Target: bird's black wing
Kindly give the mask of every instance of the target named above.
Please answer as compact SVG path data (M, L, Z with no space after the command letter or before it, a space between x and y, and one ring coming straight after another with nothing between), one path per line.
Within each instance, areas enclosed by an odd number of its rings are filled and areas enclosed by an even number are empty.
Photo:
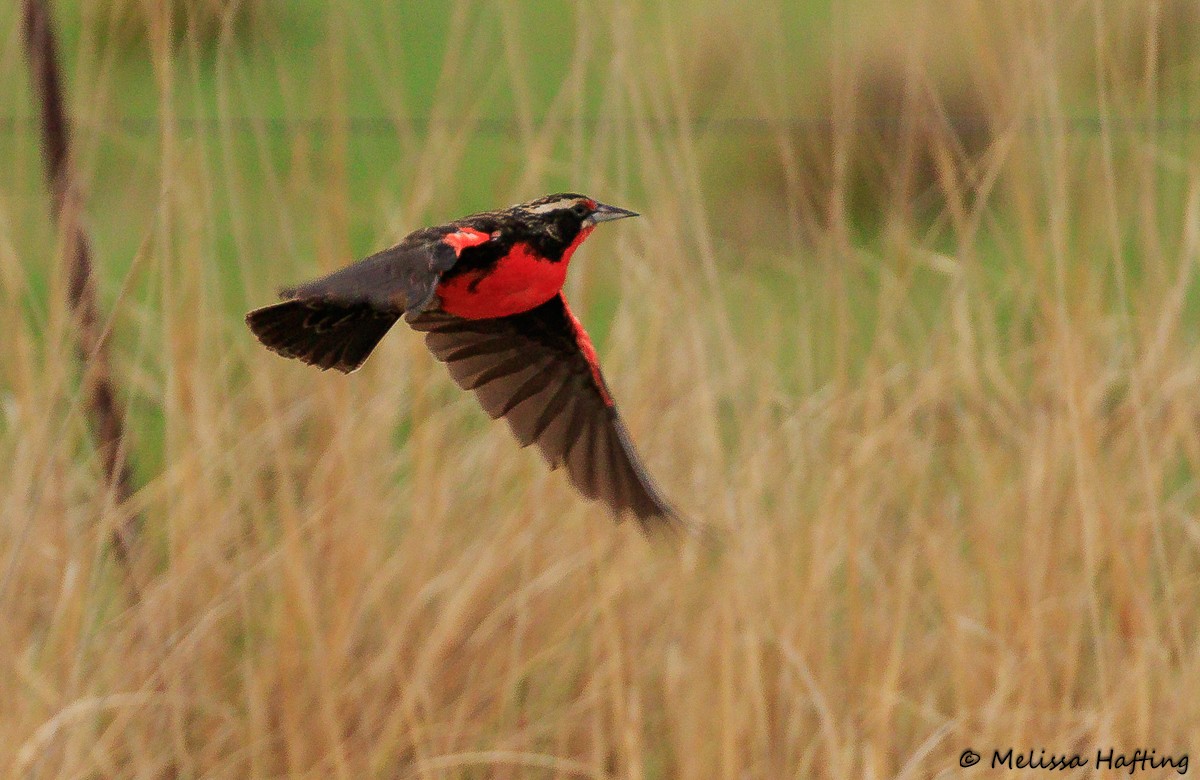
M432 301L440 276L454 265L463 248L486 242L491 236L473 229L450 227L418 230L397 245L316 280L281 291L284 301L249 312L245 320L258 339L272 351L325 369L334 368L347 373L357 369L400 316L420 312Z
M622 512L631 511L648 531L681 523L673 508L663 499L641 463L604 382L590 339L560 294L540 306L520 314L494 319L465 319L434 310L409 320L413 328L426 333L426 343L437 359L445 363L460 388L474 390L484 410L493 418L505 417L522 447L535 443L552 469L565 464L571 481L585 497L602 499L619 519Z

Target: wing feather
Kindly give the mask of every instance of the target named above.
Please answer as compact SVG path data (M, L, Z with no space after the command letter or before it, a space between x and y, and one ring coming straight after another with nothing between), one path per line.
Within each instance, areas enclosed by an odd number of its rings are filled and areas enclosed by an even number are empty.
M289 299L318 300L348 304L365 304L377 310L415 313L424 309L432 299L442 274L454 266L460 250L444 240L445 229L432 228L415 232L396 245L315 280L281 291L281 297Z
M580 428L577 435L568 440L567 459L567 472L572 482L583 495L593 500L597 495L592 444L595 434L595 427L589 423L587 411L577 401L575 411L576 419L585 422Z
M409 321L412 327L425 333L430 351L446 365L459 386L475 391L483 408L494 418L505 417L522 447L535 443L552 469L565 464L570 480L585 497L601 499L618 517L631 511L648 530L679 523L678 515L662 497L642 465L606 388L589 340L560 295L528 312L496 319L464 319L442 312L429 311Z
M323 368L350 372L359 368L393 324L405 313L418 313L432 301L440 276L454 265L464 241L483 241L483 233L467 234L458 243L445 241L448 228L431 228L412 233L397 245L323 277L280 292L285 301L251 311L246 317L247 324L262 344L274 352Z
M563 381L558 386L554 394L540 411L531 434L532 439L541 441L552 423L559 419L570 400L573 389L571 383ZM553 453L547 444L543 443L541 449L552 468L558 468L562 462L562 452Z

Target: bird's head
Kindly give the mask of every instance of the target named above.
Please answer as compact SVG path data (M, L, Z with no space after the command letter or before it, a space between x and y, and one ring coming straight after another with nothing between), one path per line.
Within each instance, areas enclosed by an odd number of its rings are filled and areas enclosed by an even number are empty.
M601 222L637 216L637 212L601 203L589 197L574 193L559 193L546 196L520 205L515 208L528 215L531 220L560 228L560 232L575 234L581 230L590 228Z

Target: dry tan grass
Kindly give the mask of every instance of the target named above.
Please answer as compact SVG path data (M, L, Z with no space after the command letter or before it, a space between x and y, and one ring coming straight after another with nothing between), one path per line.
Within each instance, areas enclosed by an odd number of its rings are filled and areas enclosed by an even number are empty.
M334 16L321 52L333 65L315 84L279 75L282 92L317 95L329 135L298 134L283 161L268 152L269 129L232 123L255 107L228 37L210 55L168 46L170 24L151 25L160 111L156 148L132 151L131 183L94 163L105 143L132 150L135 141L103 122L113 103L103 42L85 37L75 84L89 194L129 197L123 225L139 248L127 274L104 286L142 454L143 598L132 604L104 541L119 516L102 492L78 403L61 294L39 297L33 279L55 242L50 229L26 224L41 204L0 194L0 464L0 768L24 776L650 777L956 777L963 748L1078 753L1146 748L1177 756L1200 742L1197 474L1200 450L1200 367L1193 334L1200 217L1200 170L1183 137L1121 129L1118 117L1170 115L1148 18L1109 3L979 3L916 5L879 33L910 63L902 83L936 114L939 82L925 49L954 40L970 55L960 80L988 99L987 147L966 153L950 123L909 127L927 222L905 208L882 214L882 238L866 246L853 236L850 189L861 172L862 121L849 33L879 17L836 12L830 27L828 169L813 176L806 140L787 126L740 144L686 129L696 103L723 94L712 109L785 117L816 110L774 61L791 45L780 6L749 18L720 3L661 13L616 6L602 24L579 22L576 57L543 121L531 97L516 94L518 161L505 170L504 203L562 182L643 210L647 218L598 235L580 255L568 289L584 313L608 291L620 294L601 356L639 444L662 483L691 513L729 531L720 554L657 549L577 496L453 387L413 334L398 331L355 377L321 375L261 351L237 317L244 303L265 301L272 286L348 260L356 197L376 244L446 216L472 184L465 150L478 139L475 123L404 136L392 188L351 196L344 52L374 41L362 19ZM513 72L537 67L518 8L502 6L493 50L475 51L490 31L461 5L433 116L471 116L461 88L502 59ZM194 56L217 56L219 117L213 155L178 122L193 100ZM721 93L693 65L720 33L733 85ZM581 84L603 77L600 113L614 122L590 135L571 118L585 108ZM771 172L729 194L716 155L726 166ZM742 198L759 208L729 224L718 206ZM14 139L21 169L36 168L32 139ZM1129 68L1131 29L1147 68ZM1069 120L1079 112L1102 118L1082 133ZM407 122L402 95L391 94L393 118Z

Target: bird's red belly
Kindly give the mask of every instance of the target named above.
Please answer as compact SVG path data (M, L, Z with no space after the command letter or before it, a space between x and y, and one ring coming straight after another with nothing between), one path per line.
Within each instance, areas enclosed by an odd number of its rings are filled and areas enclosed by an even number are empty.
M470 319L480 319L502 317L524 312L543 304L559 293L564 283L570 255L590 230L584 230L564 253L560 261L553 262L530 253L525 246L517 245L493 267L484 271L474 271L461 274L439 284L437 290L442 309L457 316Z

